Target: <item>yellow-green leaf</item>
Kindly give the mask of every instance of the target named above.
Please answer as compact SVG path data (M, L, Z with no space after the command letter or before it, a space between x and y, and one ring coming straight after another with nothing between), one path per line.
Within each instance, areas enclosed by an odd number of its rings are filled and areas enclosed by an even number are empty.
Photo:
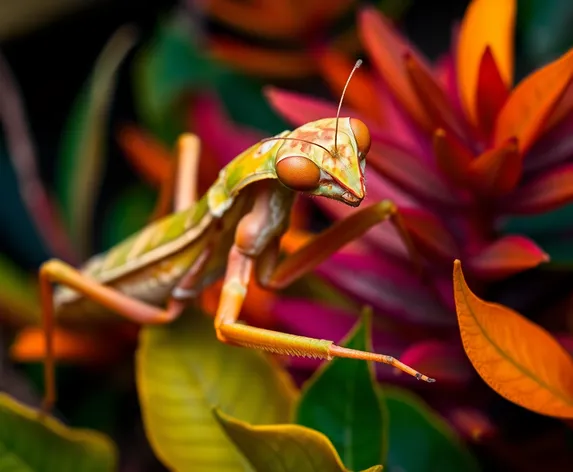
M103 434L88 430L72 429L53 418L47 417L43 421L39 421L37 411L21 404L4 393L0 393L0 471L21 472L111 472L117 470L117 450L112 441Z
M257 472L347 472L336 450L325 435L315 430L302 426L293 424L253 425L236 419L216 409L213 414L227 434L248 459ZM372 467L363 472L378 472L384 470L380 464Z
M188 310L173 324L162 326L147 326L142 329L137 357L137 381L144 423L149 440L156 454L167 466L176 471L210 472L214 470L225 472L252 470L212 416L212 408L217 407L237 418L256 424L284 423L289 421L296 391L289 376L263 353L251 349L229 346L218 341L214 332L213 321L196 311Z
M454 261L453 282L454 295L461 337L465 351L477 372L490 387L506 399L540 414L564 418L573 418L573 358L548 331L509 308L499 304L489 303L476 296L466 284L462 270L460 260Z

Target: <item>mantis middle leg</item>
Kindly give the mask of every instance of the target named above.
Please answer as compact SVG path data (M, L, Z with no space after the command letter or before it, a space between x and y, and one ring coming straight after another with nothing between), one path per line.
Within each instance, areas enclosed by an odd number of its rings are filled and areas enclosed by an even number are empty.
M55 259L48 261L41 266L39 275L42 316L46 347L46 353L44 363L45 393L42 405L42 413L48 413L52 407L56 399L54 353L53 348L54 312L53 283L63 284L79 292L87 298L99 303L104 307L126 318L139 324L158 324L169 323L179 316L191 299L177 297L177 292L184 292L194 285L198 276L208 261L212 251L212 247L208 246L187 271L168 299L165 308L154 306L127 295L109 286L103 285L87 276L64 262Z
M177 144L177 154L172 166L168 179L163 182L161 186L158 200L152 215L151 219L154 220L166 215L172 211L176 212L190 207L197 201L200 153L200 141L198 137L191 133L185 133L179 137Z
M256 234L261 231L265 223L265 213L261 212L248 214L249 224L244 226L239 225L234 244L230 253L223 288L215 322L215 327L219 340L226 343L261 349L282 354L304 356L330 360L335 357L342 357L373 361L388 364L420 380L431 382L435 381L401 362L391 356L355 350L335 345L333 341L312 338L283 333L244 325L237 322L245 296L249 279L254 269L255 259L250 253L254 250L248 245L252 240L248 234L242 234L242 229L247 228L250 234ZM261 261L263 265L261 285L271 288L281 288L307 273L349 241L359 236L376 224L388 219L396 218L397 210L393 202L385 201L358 211L350 217L337 223L334 227L316 236L274 268L276 243L261 255L270 259Z

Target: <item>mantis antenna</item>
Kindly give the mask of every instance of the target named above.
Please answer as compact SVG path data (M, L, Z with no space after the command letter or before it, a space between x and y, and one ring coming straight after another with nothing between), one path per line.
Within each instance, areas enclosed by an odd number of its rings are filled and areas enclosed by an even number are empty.
M334 147L335 153L338 153L337 148L337 140L339 121L339 116L341 109L346 90L352 77L355 72L362 64L362 60L358 59L355 64L351 72L350 73L342 92L339 103L336 116L335 130L334 143Z

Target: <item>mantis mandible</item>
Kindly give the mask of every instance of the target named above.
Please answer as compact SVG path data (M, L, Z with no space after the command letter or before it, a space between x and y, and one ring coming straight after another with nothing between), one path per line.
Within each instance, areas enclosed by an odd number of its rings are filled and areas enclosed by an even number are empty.
M172 184L174 213L163 216L105 253L93 257L79 270L57 259L46 261L39 270L42 317L46 341L45 372L45 389L42 412L50 411L56 399L53 342L54 318L69 315L73 312L100 315L115 313L135 322L145 324L169 323L179 316L187 304L199 295L206 286L223 277L223 286L214 324L217 337L221 342L284 354L329 359L341 357L385 363L428 383L435 381L390 356L340 347L332 341L293 335L241 324L238 320L251 274L264 289L281 289L307 273L346 244L359 237L372 227L387 220L393 223L411 252L412 245L395 205L388 200L360 209L312 238L296 251L281 259L279 248L281 238L288 229L291 207L298 193L335 199L357 208L365 196L364 170L371 143L369 128L359 119L339 117L345 91L354 72L361 64L359 60L349 76L341 96L336 117L321 119L261 141L242 153L222 169L216 181L201 198L197 198L197 177L200 142L196 136L185 133L180 139ZM53 283L61 284L54 292Z

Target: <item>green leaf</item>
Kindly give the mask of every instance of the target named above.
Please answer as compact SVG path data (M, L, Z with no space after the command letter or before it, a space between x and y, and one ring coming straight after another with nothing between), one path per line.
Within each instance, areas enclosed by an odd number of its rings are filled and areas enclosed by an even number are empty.
M296 413L296 422L300 424L324 433L332 442L345 465L353 470L384 462L385 456L385 420L381 406L376 393L373 369L371 363L350 359L336 358L322 366L305 386L301 394ZM370 314L368 311L356 325L342 344L347 348L371 351Z
M106 436L93 431L68 428L56 419L48 417L43 421L39 421L37 411L21 404L4 393L0 393L0 470L18 472L109 472L117 470L117 453L115 445Z
M214 416L234 443L249 461L257 472L347 472L335 449L326 436L321 433L307 427L291 424L261 425L252 425L234 418L218 410L214 410ZM366 472L382 472L382 466L378 465L368 468Z
M222 75L216 87L222 101L230 118L234 121L262 131L266 134L270 135L274 135L287 129L290 129L290 125L275 113L268 100L263 94L262 89L263 84L251 78L234 71L229 71Z
M196 45L196 41L191 34L191 29L182 19L181 15L174 14L163 20L159 25L150 43L139 52L135 64L135 98L139 116L147 129L168 145L172 145L184 128L180 114L176 113L176 105L183 94L195 89L208 87L216 81L223 70L219 65L202 54Z
M103 236L103 241L104 249L109 248L128 237L148 224L157 198L156 192L143 185L133 185L124 190L115 200L108 210L104 223Z
M291 408L296 392L291 380L283 370L260 351L226 345L217 340L212 320L199 312L188 310L174 323L163 326L147 326L142 329L136 360L137 382L144 423L149 440L157 455L167 467L180 471L236 471L251 470L212 415L212 408L217 407L236 417L254 424L267 424L287 422L291 414Z
M480 470L478 464L465 445L443 419L426 405L420 398L404 389L385 385L379 389L380 400L386 403L389 416L389 449L385 470L389 472L397 471L420 472L476 472Z
M517 31L519 35L520 52L527 62L528 69L540 67L555 59L569 49L573 41L570 25L573 20L573 3L569 0L520 0L517 12ZM523 72L529 73L529 70Z
M573 205L569 204L557 209L537 215L525 216L515 216L506 219L502 226L502 231L506 234L521 234L529 237L545 251L550 255L549 267L558 267L571 268L573 265L573 246L569 236L573 230Z
M91 77L76 100L64 130L58 169L58 186L61 190L60 197L66 219L70 227L70 232L78 244L81 255L86 259L91 252L90 219L93 214L102 173L105 164L107 123L109 111L114 92L117 72L122 61L136 43L136 33L129 25L119 29L111 38L98 58Z
M40 319L39 303L38 294L38 288L31 278L8 259L0 254L0 319L5 322L17 327L39 324Z

